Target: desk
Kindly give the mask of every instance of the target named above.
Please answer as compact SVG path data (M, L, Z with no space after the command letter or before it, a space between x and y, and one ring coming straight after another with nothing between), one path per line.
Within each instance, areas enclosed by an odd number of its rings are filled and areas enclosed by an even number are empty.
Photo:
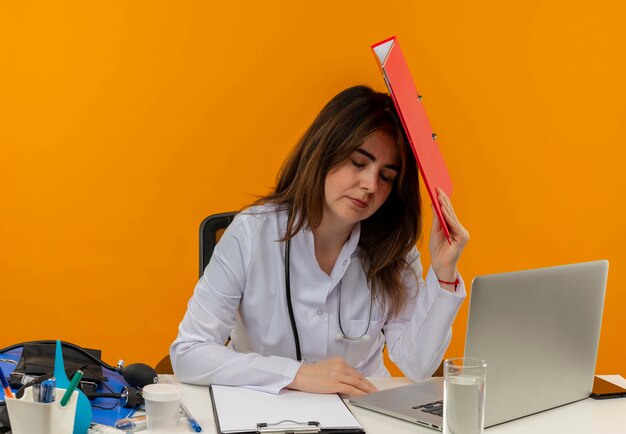
M601 400L587 399L487 429L486 434L541 434L545 433L592 434L623 434L626 430L626 397L617 399ZM386 434L392 432L396 434L433 434L437 431L350 405L352 411L368 434ZM202 427L204 433L215 434L216 430L214 420L208 387L182 384L183 401ZM381 390L410 383L406 378L394 377L369 379ZM194 432L182 420L178 433ZM626 380L621 378L617 382L626 388Z

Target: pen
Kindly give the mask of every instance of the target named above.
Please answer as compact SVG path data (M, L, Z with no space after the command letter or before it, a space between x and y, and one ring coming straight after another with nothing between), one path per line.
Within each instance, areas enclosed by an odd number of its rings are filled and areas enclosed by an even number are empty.
M35 384L31 387L33 387L33 401L36 402L41 402L41 384Z
M201 432L202 430L201 426L198 423L193 417L181 401L180 403L180 407L183 411L189 422L192 428L195 432Z
M115 428L124 431L128 432L135 431L139 431L147 428L146 415L129 418L121 419L115 422Z
M0 380L6 397L10 398L14 398L14 396L11 390L3 371L1 367L0 368Z
M44 403L52 403L55 399L56 379L53 377L43 381L41 384L40 391L39 402Z
M83 370L77 370L73 377L60 402L60 406L64 408L67 404L81 379L83 375Z

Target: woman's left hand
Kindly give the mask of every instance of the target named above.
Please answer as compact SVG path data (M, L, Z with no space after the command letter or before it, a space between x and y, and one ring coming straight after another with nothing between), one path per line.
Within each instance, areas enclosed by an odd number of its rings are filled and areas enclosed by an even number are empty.
M449 244L442 226L433 208L433 220L429 245L431 257L431 262L433 269L439 280L451 282L455 281L457 277L457 263L466 244L469 240L469 233L460 223L455 213L450 200L442 189L437 188L438 200L445 220L450 233L451 244Z

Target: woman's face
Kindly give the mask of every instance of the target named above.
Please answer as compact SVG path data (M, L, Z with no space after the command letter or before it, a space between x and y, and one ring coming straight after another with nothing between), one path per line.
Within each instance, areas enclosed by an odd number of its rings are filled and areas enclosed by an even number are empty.
M396 143L390 136L383 132L377 131L368 137L358 149L344 162L327 174L325 182L325 200L324 219L329 219L336 224L352 226L358 222L366 219L375 213L385 201L389 195L393 187L395 177L399 174L401 165L400 158Z

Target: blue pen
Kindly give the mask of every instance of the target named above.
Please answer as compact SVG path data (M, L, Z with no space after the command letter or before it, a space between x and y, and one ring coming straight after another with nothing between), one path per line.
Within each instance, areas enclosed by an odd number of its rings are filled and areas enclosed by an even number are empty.
M2 386L3 390L4 388L5 397L12 398L14 398L14 396L4 374L1 367L0 368L0 379Z
M136 416L138 417L127 418L121 419L115 422L115 428L123 431L130 432L138 431L146 429L147 425L146 416Z
M182 402L180 402L180 407L183 411L189 422L192 428L195 432L201 432L202 430L201 426L198 423L192 416Z
M54 377L52 377L42 382L40 390L40 402L45 403L50 403L54 401L55 397L56 381Z

